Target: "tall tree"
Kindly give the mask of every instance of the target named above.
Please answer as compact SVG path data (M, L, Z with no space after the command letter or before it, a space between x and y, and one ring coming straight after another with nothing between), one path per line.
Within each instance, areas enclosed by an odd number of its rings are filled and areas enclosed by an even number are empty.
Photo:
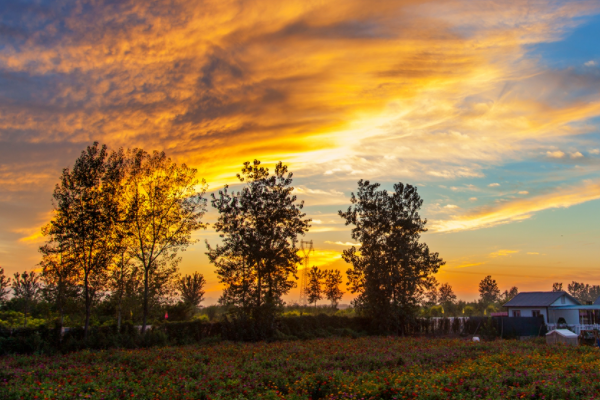
M64 247L59 244L56 248L47 243L39 249L42 254L42 260L40 263L42 270L41 279L44 283L44 292L46 298L54 303L59 313L60 319L60 326L62 327L64 323L65 307L69 299L76 297L79 291L77 285L80 280L75 267L74 259L69 254Z
M563 291L563 284L561 283L553 283L553 287L552 291L554 292Z
M323 295L322 282L325 276L324 271L321 271L317 266L313 266L308 272L308 280L306 290L306 294L308 299L308 303L314 303L316 309L317 301L322 299Z
M445 304L454 303L455 300L456 302L457 297L453 291L452 286L448 283L444 283L440 285L439 294L439 303L441 304Z
M27 324L27 316L33 301L37 300L41 288L41 284L39 281L39 276L33 271L29 273L25 271L21 274L17 272L14 275L12 286L15 297L23 299L24 303L24 328Z
M418 194L416 187L399 183L394 185L394 191L389 193L385 190L377 190L380 184L359 180L357 194L352 193L350 206L346 212L339 211L339 215L344 219L347 225L354 225L351 237L361 243L360 253L355 246L343 251L343 259L353 265L347 272L351 292L358 294L354 302L359 311L375 317L382 330L401 332L405 321L415 316L418 304L424 292L432 288L432 276L445 262L435 253L431 253L427 245L419 242L420 234L425 231L426 220L422 219L418 212L422 205L423 201Z
M0 304L5 301L5 297L10 291L11 285L10 280L11 282L10 278L6 277L4 273L4 269L0 266Z
M325 279L324 286L325 284L324 292L326 299L330 301L332 308L336 309L338 304L342 297L344 293L340 288L340 286L342 283L342 276L340 270L327 270L325 274Z
M54 216L49 225L45 228L44 233L50 237L50 242L60 237L60 243L69 256L82 279L85 303L85 317L84 334L87 339L92 305L95 295L103 289L108 268L114 256L120 251L121 243L116 227L119 222L120 210L121 183L124 170L124 160L122 151L109 153L106 146L101 146L96 142L84 151L76 161L72 170L64 168L59 184L56 185L53 196L55 201Z
M158 284L161 279L153 279L153 275L164 277L166 282L175 275L178 261L177 254L193 243L192 236L193 232L206 226L201 220L206 210L206 201L203 197L206 189L205 181L197 178L197 170L188 167L184 164L179 166L168 158L164 152L154 152L150 154L140 149L134 149L128 153L128 174L125 182L126 192L126 202L129 212L128 224L130 228L129 233L133 241L132 252L141 265L144 285L143 298L143 312L142 333L145 332L148 318L151 292L151 282Z
M189 306L194 308L198 307L203 300L205 293L204 288L206 281L203 275L197 272L192 275L187 275L179 279L177 286L182 298L183 302Z
M481 300L486 307L490 304L498 301L499 299L500 291L496 282L492 277L488 275L479 283L479 291Z
M260 166L260 161L254 160L253 165L246 161L241 173L236 176L245 185L239 193L229 192L227 186L216 196L212 195L212 204L220 214L215 228L222 238L222 244L213 248L207 243L209 261L215 265L220 281L225 284L224 296L222 300L226 300L240 309L245 305L246 311L255 316L264 308L271 308L282 303L282 296L295 286L295 282L288 278L296 275L298 262L302 259L297 254L296 240L298 235L302 235L308 230L310 219L306 219L302 212L303 202L298 202L296 196L292 194L292 173L288 173L287 167L280 162L276 165L274 174L270 175L268 169Z

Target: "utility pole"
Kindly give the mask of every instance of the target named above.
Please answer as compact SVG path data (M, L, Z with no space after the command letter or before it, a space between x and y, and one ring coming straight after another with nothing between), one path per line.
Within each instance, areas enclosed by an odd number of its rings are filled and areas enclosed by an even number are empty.
M304 267L302 270L300 281L300 291L299 304L303 306L307 305L308 301L307 297L306 290L308 284L308 280L309 260L310 254L314 252L313 244L312 240L310 241L306 241L302 240L300 245L303 255Z

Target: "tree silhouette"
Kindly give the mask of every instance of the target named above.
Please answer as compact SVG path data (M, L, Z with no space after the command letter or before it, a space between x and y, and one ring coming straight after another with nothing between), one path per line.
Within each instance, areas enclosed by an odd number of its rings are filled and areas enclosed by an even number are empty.
M563 284L561 283L553 283L553 287L552 291L554 292L563 291Z
M230 192L227 186L216 195L212 196L212 205L219 213L219 218L214 227L222 239L222 243L213 248L207 243L209 261L215 265L220 280L225 286L222 300L256 317L264 308L269 316L274 307L283 303L282 298L295 284L289 277L296 275L299 258L295 244L298 235L304 234L308 230L310 220L301 212L303 205L292 193L292 173L288 173L287 167L280 162L276 165L274 174L270 175L268 169L260 166L260 161L254 160L253 164L245 162L241 174L237 175L238 179L246 185L238 193Z
M133 242L131 250L133 255L141 265L143 276L143 313L142 334L146 329L152 292L161 292L160 284L169 282L176 272L179 260L176 255L194 242L191 237L193 231L206 227L201 221L206 209L206 202L203 197L207 185L196 178L197 171L183 164L179 166L166 156L164 152L155 152L150 154L140 149L135 149L128 152L128 169L125 182L125 203L128 210L128 233ZM200 184L200 191L195 190Z
M600 295L600 286L580 283L574 281L570 284L568 284L568 290L571 295L583 304L589 303L593 303Z
M513 287L509 290L505 290L502 295L502 302L505 303L511 300L518 295L519 292L517 287Z
M495 280L493 280L488 274L479 284L479 289L480 297L485 306L498 301L499 299L500 291L497 284Z
M64 322L65 307L69 299L75 297L80 293L77 284L80 280L75 265L74 260L61 244L59 243L57 247L52 247L49 243L39 248L42 255L42 260L40 263L42 270L41 279L44 283L44 297L54 303L59 314L61 328Z
M192 275L187 275L179 279L177 284L177 288L181 295L183 302L189 306L195 308L199 306L203 299L205 293L204 288L206 281L202 274L196 272Z
M444 304L453 303L457 298L457 297L453 291L452 286L448 283L444 283L440 285L439 292L439 302L440 304Z
M316 309L317 301L322 299L323 295L322 285L322 281L325 277L325 273L318 268L317 266L313 266L308 272L308 281L306 289L306 294L308 299L308 303L314 303Z
M11 287L10 278L6 277L4 273L4 269L0 266L0 303L4 302L5 298L5 297L10 291Z
M28 313L32 302L37 300L41 285L39 281L39 276L33 271L29 273L25 271L21 274L17 272L14 275L12 286L15 297L23 299L25 307L24 308L24 327L26 327Z
M324 292L326 299L330 301L332 308L337 308L338 302L342 297L344 293L339 287L342 283L342 276L339 270L335 270L327 270L325 274L325 287Z
M118 217L122 214L119 209L120 186L124 170L124 160L122 151L109 154L106 147L95 143L84 151L76 161L72 170L64 168L60 181L56 186L53 195L55 201L54 216L51 222L44 230L50 241L59 241L63 251L68 252L69 257L83 282L85 305L85 318L84 335L87 340L93 297L105 287L107 270L113 258L120 251L121 241L117 234Z
M375 317L381 330L401 332L406 320L415 316L420 298L424 292L432 287L432 276L444 262L438 257L438 253L430 253L428 246L419 242L421 232L425 232L426 220L422 220L418 212L423 202L414 186L399 183L394 185L394 190L391 194L384 190L378 190L379 184L361 180L358 183L358 193L351 196L351 205L346 212L339 211L339 215L344 219L347 225L353 225L352 238L361 243L360 252L354 246L343 251L343 259L353 265L347 272L351 292L359 294L353 302L361 313Z

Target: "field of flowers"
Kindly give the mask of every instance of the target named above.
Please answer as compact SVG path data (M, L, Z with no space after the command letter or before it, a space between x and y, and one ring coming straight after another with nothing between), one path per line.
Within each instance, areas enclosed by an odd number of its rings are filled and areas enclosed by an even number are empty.
M301 341L266 343L221 343L212 345L171 347L135 350L84 351L61 356L16 356L0 358L0 399L71 399L78 398L111 399L412 399L503 399L509 398L582 399L600 398L600 351L591 347L570 348L559 346L548 346L541 342L500 341L476 343L464 340L367 337L358 339L336 338Z

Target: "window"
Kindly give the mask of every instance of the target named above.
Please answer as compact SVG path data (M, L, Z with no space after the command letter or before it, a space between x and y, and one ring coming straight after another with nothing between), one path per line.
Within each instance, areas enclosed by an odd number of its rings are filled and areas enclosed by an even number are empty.
M520 317L521 315L521 311L519 310L513 310L513 317Z
M532 310L532 316L535 317L539 317L541 315L541 311L539 310Z
M565 296L563 296L565 295L561 296L561 304L565 304Z

